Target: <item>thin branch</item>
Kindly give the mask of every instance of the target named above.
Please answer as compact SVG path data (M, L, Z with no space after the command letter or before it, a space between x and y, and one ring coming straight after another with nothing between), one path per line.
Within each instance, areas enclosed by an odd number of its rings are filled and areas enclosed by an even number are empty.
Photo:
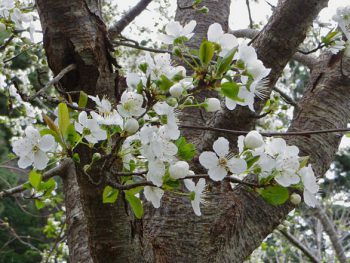
M249 20L249 28L251 28L252 30L253 26L253 21L250 7L250 3L249 0L246 0L246 4L248 12Z
M63 69L50 81L41 89L35 94L29 98L30 101L44 93L52 86L56 84L69 72L77 68L75 64L71 64L69 65Z
M67 158L66 158L59 165L44 173L42 177L42 180L47 180L52 177L57 176L62 176L64 173L66 169L72 160ZM1 191L0 194L0 199L4 198L5 197L10 196L14 194L22 192L26 190L27 189L23 186L29 182L27 182L25 183L9 189Z
M0 51L3 51L11 42L15 37L17 35L13 34L5 41L5 42L4 44L0 46Z
M140 44L133 44L127 43L123 41L113 41L113 45L114 44L118 46L124 46L133 48L137 49L151 52L156 53L167 53L172 55L173 53L172 51L161 49L151 48L139 45Z
M281 96L285 101L287 103L297 108L298 106L294 99L292 98L287 94L278 88L277 87L273 87L273 90L280 94Z
M345 254L344 249L337 235L337 233L334 225L324 210L318 204L315 209L315 214L316 216L320 221L323 227L325 232L326 232L330 239L338 259L340 263L346 263L348 262Z
M300 249L310 260L311 262L316 263L320 263L319 259L310 251L310 249L305 246L295 237L286 231L284 230L279 230L280 233L291 243L296 247Z
M340 133L349 132L350 128L340 128L336 129L314 130L310 131L292 132L260 132L261 135L269 137L274 136L309 136L314 134L335 133ZM205 126L182 125L181 125L178 128L183 129L204 130L208 131L219 132L237 135L245 135L249 133L249 131L232 130Z
M140 0L140 2L133 7L118 21L110 28L108 33L110 38L113 39L117 37L136 17L141 14L152 1L153 0Z
M299 53L306 55L313 53L321 49L327 45L321 42L313 49L308 51L298 50Z

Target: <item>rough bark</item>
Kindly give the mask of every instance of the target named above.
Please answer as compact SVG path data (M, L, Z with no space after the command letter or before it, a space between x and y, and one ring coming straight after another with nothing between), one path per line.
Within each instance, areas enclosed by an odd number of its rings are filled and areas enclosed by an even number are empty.
M255 193L240 185L232 190L228 184L213 184L207 195L208 203L203 209L203 217L197 217L193 214L188 200L167 196L159 210L148 209L139 230L140 236L135 235L135 224L131 220L124 205L122 197L116 205L102 205L102 185L95 185L80 169L72 170L65 180L68 227L69 245L73 262L242 262L280 222L293 207L289 204L279 207L270 206ZM107 32L100 16L98 1L76 0L70 1L36 0L44 33L44 44L50 67L56 75L69 64L76 64L78 69L66 75L60 83L65 90L83 90L90 94L106 95L113 100L116 94L115 75L112 70L108 50ZM340 60L330 67L328 65L329 58L325 57L319 67L313 71L312 81L300 105L301 110L294 119L290 130L339 128L345 126L350 117L349 106L349 86L340 73ZM296 1L281 1L269 23L255 42L259 56L266 66L273 68L270 80L271 84L276 81L283 68L305 36L305 32L327 0ZM339 136L324 134L304 138L292 137L289 142L298 145L304 155L310 155L319 176L325 172L333 157L339 143ZM192 19L197 19L197 38L192 39L194 43L204 37L210 24L216 21L220 23L227 29L229 1L208 0L203 2L211 11L208 19L204 19L202 14L194 14L189 10L184 10L177 14L177 19L184 23ZM241 108L237 113L225 115L226 122L213 122L219 127L249 129L254 121ZM83 161L88 159L89 153L80 152ZM199 119L197 114L189 117L192 123ZM179 1L179 5L185 5L193 1ZM343 68L349 68L349 61L344 61ZM76 214L79 222L78 226L73 222ZM210 145L213 137L206 137Z
M109 47L106 28L100 17L99 0L76 0L68 1L46 0L36 0L44 35L44 46L50 67L54 74L58 73L69 64L76 64L76 70L69 72L60 82L61 88L66 91L84 90L87 94L105 96L114 101L117 88L115 79L117 75L113 71L108 51ZM135 249L133 230L133 225L127 211L123 198L113 205L102 203L102 194L104 187L103 181L99 183L102 173L93 173L89 176L83 172L81 168L76 167L71 169L65 180L65 201L67 209L68 241L72 262L126 262L137 256L138 249ZM83 146L78 151L81 161L81 167L91 160L92 151Z

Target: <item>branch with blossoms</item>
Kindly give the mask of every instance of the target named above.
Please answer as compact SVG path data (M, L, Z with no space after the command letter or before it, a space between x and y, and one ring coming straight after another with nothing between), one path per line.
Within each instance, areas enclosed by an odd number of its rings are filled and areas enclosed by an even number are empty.
M266 88L270 71L258 58L255 49L244 41L240 43L234 35L224 32L219 24L215 23L210 26L207 33L207 39L203 40L198 50L191 50L186 43L194 34L195 20L183 26L178 22L170 22L159 37L163 43L173 46L173 55L194 72L189 75L185 68L174 64L169 53L147 54L138 61L138 67L135 71L126 73L127 89L123 92L118 103L113 103L104 97L89 96L83 92L79 92L79 101L69 102L40 93L43 98L54 101L58 104L55 119L42 115L47 126L38 129L30 126L26 128L24 137L13 143L13 151L19 157L18 164L20 168L32 167L29 180L33 192L42 192L45 187L51 189L53 184L45 186L41 179L49 165L58 162L65 157L69 157L76 163L76 167L84 172L92 183L104 185L103 203L115 203L121 191L138 219L143 215L143 201L151 202L155 208L160 207L162 198L165 192L170 192L189 199L196 215L201 215L200 209L207 189L206 184L209 180L218 183L225 181L249 186L267 202L273 205L281 205L289 201L295 205L299 204L302 200L309 206L315 206L317 202L316 196L319 186L307 157L299 156L299 149L295 146L289 145L281 138L266 138L262 137L295 135L306 136L313 134L328 132L341 132L346 130L303 131L283 133L248 131L236 131L207 127L178 125L177 113L189 108L204 110L210 113L220 111L224 105L228 110L235 110L237 106L246 107L255 113L254 105L255 101L266 96ZM181 134L181 129L191 129L210 130L239 135L238 139L239 153L233 152L226 138L220 137L212 144L213 151L197 152L194 145L188 142ZM203 90L215 91L218 95L212 98L196 99L195 93ZM81 161L79 154L82 145L90 149L92 159ZM203 168L196 170L192 170L190 165L197 161ZM90 174L97 173L100 179L97 183L90 179ZM255 176L253 182L249 180L251 175ZM145 200L141 200L139 196L144 196Z

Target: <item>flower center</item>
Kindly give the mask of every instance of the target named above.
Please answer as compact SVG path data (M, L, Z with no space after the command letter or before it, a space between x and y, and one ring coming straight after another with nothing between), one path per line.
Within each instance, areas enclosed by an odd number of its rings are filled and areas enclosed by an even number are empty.
M224 166L228 165L227 164L227 159L223 157L220 157L219 160L219 165Z

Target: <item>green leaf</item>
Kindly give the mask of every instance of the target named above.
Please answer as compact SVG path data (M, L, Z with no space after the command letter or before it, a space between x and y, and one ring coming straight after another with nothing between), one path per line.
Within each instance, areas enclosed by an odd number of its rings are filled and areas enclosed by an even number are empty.
M205 41L203 41L200 47L199 52L199 58L202 64L202 65L207 66L210 62L212 59L214 55L215 50L214 46L211 42Z
M109 186L107 186L104 188L103 195L103 203L115 203L117 199L119 194L119 190L117 189L115 189Z
M11 33L5 29L3 30L0 29L0 44L2 44L7 38L11 36Z
M70 123L67 128L66 133L66 140L69 144L73 146L74 145L81 139L80 135L76 132L74 124Z
M35 199L35 204L36 208L40 210L41 209L45 207L45 203L38 199Z
M45 122L49 128L53 131L57 133L59 133L59 129L54 122L50 117L43 113L42 112L42 116Z
M277 185L273 186L270 186L266 188L259 190L260 195L262 196L265 201L272 205L279 205L283 204L288 200L289 196L289 192L287 188Z
M244 102L244 100L238 97L239 90L240 88L239 84L238 84L234 82L226 82L221 85L221 91L223 94L225 96L233 100L238 101Z
M171 86L173 86L174 83L164 75L161 75L159 79L157 80L157 84L161 90L166 91L168 91L169 90Z
M56 187L56 181L52 178L49 179L49 180L45 182L41 182L40 187L39 186L38 190L43 191L45 191L47 195L51 194L51 193Z
M216 74L219 78L220 77L226 72L230 69L231 63L233 59L235 52L236 54L237 49L236 48L227 54L221 59L220 59L216 65L217 71L216 69Z
M258 154L257 156L253 156L247 160L247 168L249 169L253 164L259 160L260 156Z
M299 169L300 169L306 166L309 160L309 156L304 156L299 158L300 164Z
M64 138L66 135L67 129L70 123L70 120L68 108L66 104L64 103L60 103L58 106L58 122L61 133L61 134Z
M140 199L133 195L127 194L127 192L125 196L126 198L126 199L129 203L131 207L131 208L134 213L136 217L136 218L141 219L144 212L143 206Z
M180 159L187 161L191 160L196 154L196 150L194 145L190 143L187 143L185 138L184 137L180 137L175 143L178 148L178 152L177 154Z
M63 145L63 143L61 138L58 133L50 129L46 129L48 128L40 130L40 135L43 136L47 134L49 134L53 136L55 138L56 142L58 142L62 147Z
M131 195L135 195L139 193L140 193L141 189L142 191L144 187L142 186L138 186L140 187L136 187L129 190L123 191L126 193L124 194ZM125 184L127 185L129 184L133 184L134 182L132 180L128 180Z
M85 108L88 102L88 96L84 91L80 91L79 101L78 102L78 106L82 108Z
M34 170L32 170L29 174L29 181L32 186L36 189L38 189L39 186L42 180L42 175Z

